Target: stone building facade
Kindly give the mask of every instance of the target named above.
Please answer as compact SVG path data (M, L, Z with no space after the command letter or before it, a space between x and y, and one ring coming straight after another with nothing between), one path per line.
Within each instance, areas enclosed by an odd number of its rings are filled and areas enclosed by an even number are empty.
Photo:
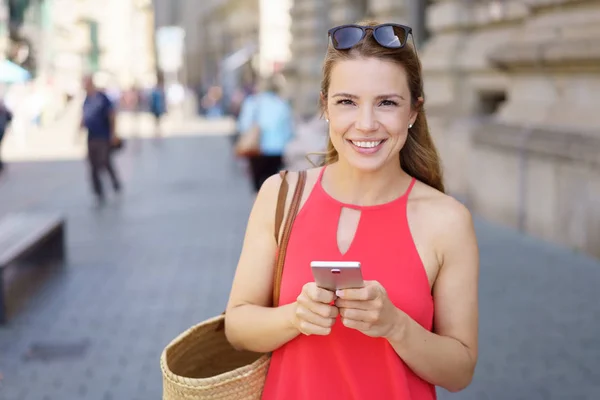
M152 39L153 25L152 1L148 0L105 0L100 8L94 0L27 0L10 3L12 7L6 8L9 3L5 0L0 2L1 25L5 25L10 21L10 31L6 26L0 26L4 36L10 33L10 39L3 37L4 48L0 49L2 56L6 56L30 71L34 79L46 80L51 79L55 85L71 92L79 86L82 75L90 73L98 73L114 84L125 85L132 83L135 79L148 80L154 73L155 63ZM12 50L16 50L17 55L13 54Z
M226 57L247 47L249 55L255 53L258 46L259 36L259 0L229 0L219 2L209 13L205 13L200 23L204 30L203 53L202 63L205 74L204 80L210 81L214 84L219 82L222 71L222 63ZM246 71L252 62L251 58L245 57Z
M550 241L562 244L600 257L600 114L596 111L600 100L600 1L530 0L500 2L478 1L438 1L428 8L427 21L431 36L422 54L430 123L443 158L449 190L464 198L474 211L488 218Z
M368 17L384 21L403 22L413 26L425 76L426 107L432 132L441 153L449 192L464 200L475 213L547 240L580 250L600 257L600 114L597 110L600 98L600 2L592 0L436 0L427 2L411 0L295 0L292 10L292 59L288 71L293 89L295 110L304 118L317 114L322 62L328 42L326 31L330 27Z

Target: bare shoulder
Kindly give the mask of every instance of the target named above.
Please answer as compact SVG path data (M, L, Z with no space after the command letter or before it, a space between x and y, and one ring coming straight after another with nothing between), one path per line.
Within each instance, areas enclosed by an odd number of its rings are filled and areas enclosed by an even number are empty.
M452 224L469 224L472 220L471 214L467 207L453 197L427 185L421 182L417 182L411 198L416 204L439 222L446 222Z
M275 174L266 179L258 193L253 212L261 214L263 220L268 223L274 222L275 215L274 211L277 205L280 190L282 183L282 178L280 174ZM301 203L301 207L306 200L317 180L321 170L320 167L306 170L307 177ZM299 176L299 172L295 171L289 171L285 177L288 187L288 192L286 198L286 213L292 200L293 194L298 182Z
M466 206L452 196L441 192L421 182L417 182L409 203L409 207L412 207L419 220L421 225L434 235L431 239L435 240L436 248L441 249L446 248L453 245L456 241L473 239L475 235L474 232L472 215Z
M275 209L277 201L278 195L282 180L280 174L275 174L266 179L257 194L255 202L252 210L252 214L256 215L262 222L267 223L274 220L274 216L271 211Z

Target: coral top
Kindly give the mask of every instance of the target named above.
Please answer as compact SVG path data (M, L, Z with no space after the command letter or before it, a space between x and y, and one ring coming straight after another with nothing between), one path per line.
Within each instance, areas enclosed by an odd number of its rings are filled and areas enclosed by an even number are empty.
M432 330L434 306L427 276L411 235L407 221L407 200L415 182L414 178L406 193L391 202L373 206L357 206L339 202L326 193L321 184L323 168L312 192L296 218L289 241L281 288L280 305L295 302L304 284L314 280L310 267L310 261L360 261L364 280L376 280L382 284L393 304L402 310L428 330ZM436 398L435 387L417 376L400 358L386 339L369 337L342 324L338 318L328 336L301 335L274 351L262 398L268 400L320 399L403 400L430 400ZM337 229L340 212L345 207L361 210L361 216L354 238L347 252L342 255L337 244Z

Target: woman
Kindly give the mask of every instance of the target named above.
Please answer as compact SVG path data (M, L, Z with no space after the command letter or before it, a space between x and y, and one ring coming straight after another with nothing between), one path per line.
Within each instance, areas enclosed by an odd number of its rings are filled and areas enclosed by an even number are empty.
M332 43L327 53L321 90L323 113L329 121L328 154L325 167L309 170L304 196L289 241L281 286L280 304L272 308L270 301L276 242L273 236L274 214L280 177L270 177L261 188L249 219L247 231L226 314L226 333L233 346L259 352L274 352L262 397L266 399L435 399L435 385L456 392L471 384L477 358L478 304L478 250L471 217L466 207L444 193L439 159L429 134L424 111L420 63L414 50L407 42L411 29L400 25L371 23L331 29ZM309 264L313 261L361 261L365 284L363 288L329 291L315 286ZM290 178L290 190L296 184Z
M248 159L252 180L252 184L255 194L259 191L266 179L279 172L283 165L283 154L286 147L293 135L293 119L291 107L280 95L280 88L274 77L261 81L258 94L247 96L242 104L238 121L238 131L242 133L246 132L255 124L260 128L260 154L253 156Z

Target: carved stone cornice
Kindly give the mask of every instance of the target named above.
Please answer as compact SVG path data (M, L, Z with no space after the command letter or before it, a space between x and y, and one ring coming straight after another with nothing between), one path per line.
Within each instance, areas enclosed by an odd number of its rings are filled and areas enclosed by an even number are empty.
M434 118L451 120L455 120L456 118L460 117L460 113L455 104L434 104L432 105L426 105L425 110L427 117Z
M594 0L521 0L524 5L531 9L543 8L559 6L572 4L577 3L592 3Z
M472 138L474 146L489 146L518 152L523 151L530 154L561 159L569 162L586 164L600 167L600 132L596 134L578 131L569 131L565 129L552 129L545 127L527 127L515 125L510 125L493 121L483 123L474 132Z
M495 49L488 57L491 64L501 69L507 70L522 69L538 69L542 67L561 68L586 71L595 70L600 71L600 38L587 38L585 39L569 40L565 39L532 43L512 43L503 45Z

